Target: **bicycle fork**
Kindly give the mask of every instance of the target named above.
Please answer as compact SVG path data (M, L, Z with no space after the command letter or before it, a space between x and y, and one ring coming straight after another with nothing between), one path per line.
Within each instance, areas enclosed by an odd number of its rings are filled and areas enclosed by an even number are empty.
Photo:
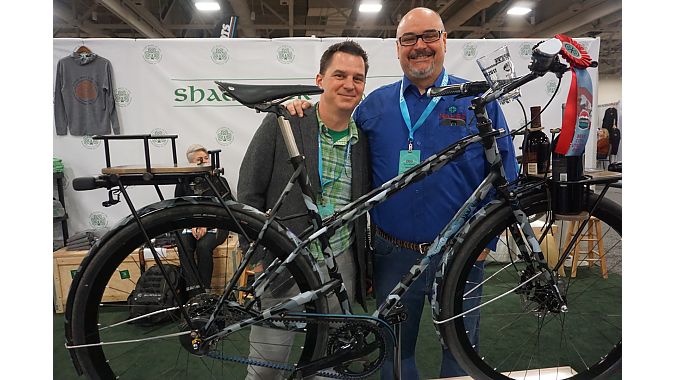
M517 221L518 225L513 224L509 226L510 233L515 240L517 246L524 260L528 265L522 274L523 285L532 280L536 276L544 276L546 286L553 291L554 300L547 299L543 306L546 306L547 311L558 312L567 312L567 301L558 286L554 272L550 269L542 251L540 244L529 222L528 218L521 209L518 199L512 194L508 194L508 199L512 207L514 215ZM539 273L529 273L528 268L535 268L535 264Z

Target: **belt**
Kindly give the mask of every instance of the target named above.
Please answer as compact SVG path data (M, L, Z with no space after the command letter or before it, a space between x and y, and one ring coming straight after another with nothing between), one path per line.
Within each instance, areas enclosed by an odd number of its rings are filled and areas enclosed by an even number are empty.
M375 234L392 243L402 248L410 250L419 252L421 254L426 254L427 250L428 250L431 243L414 243L398 239L388 234L378 227L374 225L375 229Z

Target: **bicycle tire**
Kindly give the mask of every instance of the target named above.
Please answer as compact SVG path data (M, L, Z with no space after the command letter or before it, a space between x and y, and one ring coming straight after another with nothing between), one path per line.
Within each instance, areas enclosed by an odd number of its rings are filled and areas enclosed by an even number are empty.
M231 360L239 354L244 359L248 358L249 333L247 328L236 335L229 335L219 341L214 351L220 359L205 355L197 356L185 349L178 337L112 345L82 347L73 349L84 374L91 379L138 378L244 378L248 367ZM113 328L114 323L128 321L129 315L126 304L103 304L102 297L112 277L117 276L116 269L129 257L133 257L145 240L134 219L128 218L122 227L113 229L112 235L101 239L101 245L93 248L93 256L81 273L73 302L71 330L73 345L96 344L100 342L123 341L180 332L188 330L180 313L169 322L158 326L143 327L129 322ZM214 198L177 198L148 206L139 212L143 224L151 238L172 231L199 226L237 231L236 223ZM304 334L300 332L293 342L290 365L316 359L325 352L328 331L326 326L308 324ZM273 221L260 243L280 259L285 258L296 247L288 230ZM287 268L299 290L304 291L318 288L321 282L309 259L300 254ZM232 214L249 236L255 238L265 222L265 215L251 208L235 202L227 202ZM326 314L328 308L325 296L306 304L302 311ZM238 316L230 316L232 324ZM229 361L223 361L222 357L229 357ZM238 293L228 297L237 297Z
M496 236L501 236L497 245L506 243L506 239L502 232L516 220L510 207L504 203L495 203L488 206L485 213L478 213L457 245L454 259L444 278L437 321L443 321L472 308L478 299L483 306L479 310L438 326L443 341L464 369L475 379L499 379L522 378L527 375L554 373L554 378L588 379L620 376L621 358L621 207L604 197L592 214L600 221L605 242L605 258L610 262L608 278L604 279L594 265L578 269L576 278L571 277L570 269L564 266L565 276L556 275L561 291L567 299L568 312L545 311L537 305L537 286L528 291L529 285L516 286L525 281L519 278L526 265L506 246L511 259L497 258L492 251L484 264L483 280L470 281L470 273L484 247ZM521 206L526 215L536 217L550 210L550 203L547 194L543 192L521 199ZM551 247L552 252L560 252L565 238L561 221L557 219L559 244ZM599 196L589 192L583 208L588 212ZM471 335L470 323L478 326L477 335ZM592 242L592 249L599 249L598 242ZM547 237L542 245L550 244ZM506 295L512 288L517 290ZM529 284L538 284L536 279Z

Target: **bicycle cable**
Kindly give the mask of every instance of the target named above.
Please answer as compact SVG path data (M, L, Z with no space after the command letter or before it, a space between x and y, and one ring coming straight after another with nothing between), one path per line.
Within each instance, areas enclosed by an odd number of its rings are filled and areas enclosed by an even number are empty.
M558 81L557 86L549 100L544 107L543 107L538 115L539 116L544 112L551 103L558 92L561 82L561 78L559 78ZM532 119L518 129L514 131L512 131L507 135L499 137L497 138L502 138L511 135L515 135L519 134L521 130L522 130L532 123ZM525 114L525 108L524 110L524 116ZM518 99L519 103L521 103Z

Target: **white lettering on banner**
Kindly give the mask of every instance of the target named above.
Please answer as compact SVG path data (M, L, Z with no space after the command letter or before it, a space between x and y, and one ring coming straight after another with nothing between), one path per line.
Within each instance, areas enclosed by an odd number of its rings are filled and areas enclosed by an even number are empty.
M236 189L240 164L249 143L265 114L248 109L222 93L213 81L217 80L245 84L273 84L314 85L321 55L328 46L346 38L316 38L300 37L279 39L236 38L154 39L87 39L73 38L53 40L53 73L59 59L71 54L74 46L87 45L97 54L109 60L113 68L113 81L120 89L116 92L117 110L122 134L145 134L154 130L178 135L176 151L179 162L185 163L185 151L190 144L199 143L210 149L221 149L220 159L231 188ZM444 65L448 73L470 81L485 80L476 62L477 51L493 51L504 46L516 53L522 46L524 53L541 39L496 39L476 40L448 39ZM105 164L102 141L78 136L57 136L53 127L53 156L62 159L71 178L98 175ZM69 230L77 231L90 228L90 214L95 211L105 211L106 223L99 214L93 218L95 224L112 226L131 212L123 205L101 209L101 201L108 199L105 190L84 193L66 189L65 194L69 217ZM401 69L396 58L396 39L356 38L369 55L369 70L365 92L369 93L382 86L401 80ZM133 142L111 143L111 164L116 165L136 165L144 162L143 148ZM549 77L544 77L523 89L521 99L524 106L543 105ZM132 195L135 205L142 206L159 200L152 186L135 186ZM151 162L164 163L172 161L171 144L160 146L162 141L154 139L158 146L151 144ZM502 106L509 128L517 129L523 116L518 103L512 102ZM554 128L561 126L561 112L552 106L542 116L542 124ZM553 104L565 104L571 77L567 73L562 79L560 89L553 99ZM518 76L528 73L529 59L516 59L512 56L513 69ZM584 38L577 41L588 43L592 59L598 60L600 39ZM174 186L160 187L165 198L173 196ZM593 152L597 143L594 135L588 142L586 152ZM594 84L598 83L598 70L591 70L590 75ZM594 167L595 156L587 153L588 167ZM600 118L594 117L590 127L593 131ZM302 97L315 103L319 96ZM517 152L521 142L520 136L514 142ZM597 110L594 103L590 114Z

